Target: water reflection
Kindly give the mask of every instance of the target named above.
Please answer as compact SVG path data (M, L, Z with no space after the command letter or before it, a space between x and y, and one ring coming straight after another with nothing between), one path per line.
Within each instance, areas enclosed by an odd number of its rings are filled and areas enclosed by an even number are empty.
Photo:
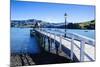
M19 28L11 28L11 53L38 53L40 51L38 45L37 41L36 41L35 37L30 37L30 28L21 28L23 29Z

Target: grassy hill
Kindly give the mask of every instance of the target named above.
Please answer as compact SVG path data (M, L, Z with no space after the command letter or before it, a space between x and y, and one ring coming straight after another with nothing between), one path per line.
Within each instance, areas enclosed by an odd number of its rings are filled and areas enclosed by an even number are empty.
M79 23L79 26L83 29L95 29L95 20L90 20L92 21L83 22Z
M46 28L65 28L65 23L64 22L60 23L53 23L47 22L40 20L32 19L28 19L30 20L16 20L18 21L14 20L16 21L11 21L11 27L30 27L34 28L36 23L40 23L41 25L41 27ZM91 20L91 21L82 22L78 23L73 23L69 22L66 27L68 28L66 29L95 29L95 20Z

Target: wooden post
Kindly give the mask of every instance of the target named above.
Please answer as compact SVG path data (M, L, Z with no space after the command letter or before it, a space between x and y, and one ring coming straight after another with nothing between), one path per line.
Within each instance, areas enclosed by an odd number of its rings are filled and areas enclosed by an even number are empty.
M41 38L42 40L42 48L44 44L43 40L44 38L43 39L43 33Z
M43 38L43 44L44 46L43 46L45 50L45 36Z
M43 48L44 46L44 35L43 37Z
M50 39L51 49L50 47L51 51L51 53L53 48L52 43L52 39Z
M82 40L80 46L80 61L84 61L84 50L85 42L86 41Z
M56 41L55 44L56 53L58 56L58 47L59 47Z
M50 52L52 48L51 36L51 32L50 34Z
M48 50L48 46L47 48L48 44L48 38L49 37L45 36L45 46L46 50Z
M60 35L60 53L62 50L62 35Z
M54 42L56 54L57 54L56 43L56 34L54 32Z
M73 59L73 51L74 43L73 45L74 41L74 35L72 35L71 42L71 56L70 57L72 61Z
M57 42L56 39L56 34L54 34L54 39L55 43L54 41L55 45L56 54L58 54L59 47Z
M50 53L50 38L48 36L48 50Z
M54 32L54 43L55 45L56 34Z

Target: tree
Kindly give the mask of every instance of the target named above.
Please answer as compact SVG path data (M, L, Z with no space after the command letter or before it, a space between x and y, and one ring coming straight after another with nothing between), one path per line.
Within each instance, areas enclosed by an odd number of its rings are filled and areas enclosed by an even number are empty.
M68 23L67 28L69 29L73 29L73 23Z
M81 29L80 25L78 23L74 23L73 26L74 29Z

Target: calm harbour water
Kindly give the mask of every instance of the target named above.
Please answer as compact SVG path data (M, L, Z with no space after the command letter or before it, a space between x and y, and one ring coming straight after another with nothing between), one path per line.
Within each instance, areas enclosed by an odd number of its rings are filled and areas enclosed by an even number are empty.
M30 29L32 28L11 28L11 52L14 53L19 53L23 52L28 53L26 52L31 53L36 53L40 52L37 41L36 41L35 37L30 37ZM71 32L74 33L72 32L77 33L79 34L90 38L95 39L95 31L93 30L67 30L67 32ZM61 31L64 31L62 28ZM89 32L84 32L87 31Z
M67 29L67 32L69 32L69 33L77 33L78 34L92 39L95 39L95 30L80 30L80 29L77 29L77 30L76 29ZM65 30L64 29L56 29L57 31L55 31L55 28L54 29L50 29L54 31L50 31L50 30L48 30L48 28L46 28L46 30L52 32L52 33L58 33L58 34L61 34L64 35ZM59 31L61 31L60 33ZM63 32L61 33L61 32ZM58 32L57 32L58 31Z
M20 52L29 53L38 53L40 51L38 45L37 41L36 41L35 37L30 37L30 28L11 28L11 52L14 53L22 53Z

